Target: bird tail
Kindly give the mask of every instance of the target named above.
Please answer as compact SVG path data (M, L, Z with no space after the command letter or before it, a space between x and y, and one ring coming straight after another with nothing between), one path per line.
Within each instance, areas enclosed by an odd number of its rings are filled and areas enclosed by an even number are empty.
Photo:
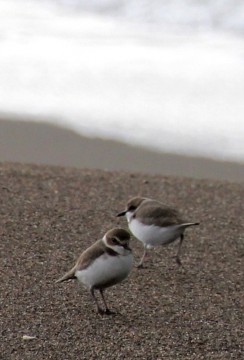
M66 281L70 279L74 279L76 278L75 275L75 268L74 266L71 270L66 273L60 278L57 281L56 279L56 283L60 283L64 281Z

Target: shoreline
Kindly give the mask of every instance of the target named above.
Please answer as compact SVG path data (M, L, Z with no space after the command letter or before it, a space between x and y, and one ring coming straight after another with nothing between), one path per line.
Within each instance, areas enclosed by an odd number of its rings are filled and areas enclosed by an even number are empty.
M96 138L90 138L79 134L72 130L53 124L46 122L16 120L6 120L0 117L0 162L14 162L63 166L82 168L98 169L133 172L138 172L171 176L189 177L193 178L204 179L223 180L235 182L244 182L244 164L227 161L221 161L203 158L164 153L159 153L149 149L140 147L136 147L115 141Z

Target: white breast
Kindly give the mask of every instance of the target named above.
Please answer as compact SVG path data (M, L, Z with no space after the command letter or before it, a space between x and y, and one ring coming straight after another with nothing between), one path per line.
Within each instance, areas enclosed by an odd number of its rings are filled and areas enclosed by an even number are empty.
M131 231L136 238L144 243L148 248L151 247L167 244L175 240L180 236L183 231L182 227L178 225L174 225L165 227L161 227L153 225L146 225L142 223L136 219L131 219L128 225Z
M76 271L75 275L80 282L89 288L102 286L106 287L106 283L111 283L108 286L115 284L125 279L128 275L132 267L133 262L133 258L131 252L126 255L122 256L112 256L105 253L92 263L89 267L85 269L80 271Z

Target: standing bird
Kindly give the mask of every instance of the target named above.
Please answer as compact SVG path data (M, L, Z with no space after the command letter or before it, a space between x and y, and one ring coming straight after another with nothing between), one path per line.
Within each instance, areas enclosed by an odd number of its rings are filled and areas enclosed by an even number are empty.
M58 280L55 282L59 283L67 280L76 278L87 288L88 288L96 304L97 310L99 314L112 314L113 312L109 310L104 297L104 290L108 287L112 286L120 282L126 278L132 268L133 260L132 252L129 246L130 236L129 232L121 228L115 228L108 231L103 238L97 241L80 255L74 267ZM105 310L101 308L95 295L95 290L99 290L105 307Z
M199 225L199 223L191 223L183 221L176 209L168 207L157 201L148 198L140 197L134 197L128 201L127 206L125 210L117 214L117 216L126 216L130 230L135 237L143 243L144 247L144 253L139 263L138 268L143 267L143 262L147 253L147 249L161 245L166 245L174 241L179 238L180 240L176 258L176 262L181 265L180 255L182 243L184 238L184 232L187 227L195 225Z

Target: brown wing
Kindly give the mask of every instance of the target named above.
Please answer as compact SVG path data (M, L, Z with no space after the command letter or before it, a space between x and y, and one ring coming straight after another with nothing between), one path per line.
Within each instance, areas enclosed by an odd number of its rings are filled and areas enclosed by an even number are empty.
M106 252L106 247L102 240L98 240L81 254L79 257L75 266L75 271L80 270L82 270L86 268L97 258Z
M181 218L177 210L174 209L166 206L159 205L155 202L151 204L150 204L140 207L136 211L134 215L134 217L141 221L143 221L144 224L149 225L154 225L163 227L184 223L184 222Z
M59 283L70 279L74 279L75 277L75 272L78 270L82 270L88 267L95 259L103 254L106 250L105 244L101 241L103 240L99 240L96 242L82 253L79 257L74 267L57 280L56 283Z

